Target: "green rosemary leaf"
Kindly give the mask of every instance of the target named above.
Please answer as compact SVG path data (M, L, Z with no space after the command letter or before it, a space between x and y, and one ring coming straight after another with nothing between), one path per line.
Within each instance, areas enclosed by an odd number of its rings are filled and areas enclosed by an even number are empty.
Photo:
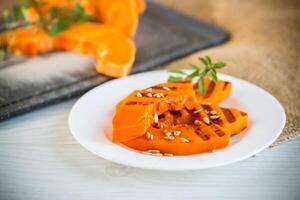
M226 66L226 64L222 62L213 63L210 57L208 56L203 57L205 58L201 57L199 59L204 65L205 66L201 67L191 64L190 63L190 67L193 69L192 73L188 74L184 73L183 74L181 70L172 70L168 72L173 72L178 74L185 75L186 76L180 77L169 76L168 82L175 82L181 80L187 79L191 80L195 80L195 78L198 78L198 82L197 85L199 92L201 95L205 95L205 83L203 78L206 77L210 78L210 79L216 83L218 80L217 73L216 69L222 68Z
M90 18L90 17L85 11L79 4L77 4L71 9L70 13L72 18L73 18L74 22L81 23L83 23L89 20Z
M25 5L24 3L22 4L18 4L14 6L13 7L13 14L14 20L19 21L25 20L26 18L26 8L28 7L26 3Z
M203 96L205 95L205 84L203 79L201 78L198 82L198 89L199 93Z
M200 57L199 60L206 66L210 65L209 64L208 61L204 58Z
M175 82L180 81L184 78L180 77L170 76L167 81L168 82Z
M195 71L188 75L187 77L188 79L192 79L198 76L199 76L199 70L195 70Z
M189 64L189 65L192 69L200 71L199 70L201 69L197 66L192 64Z
M218 81L217 74L215 70L210 70L208 74L208 75L212 81L216 83Z
M205 58L207 61L209 67L212 67L212 62L210 57L209 56L205 56Z
M51 23L51 21L58 17L59 13L59 9L56 7L51 7L47 14L46 19L48 23Z
M223 62L218 62L214 64L214 68L215 68L219 69L224 67L227 65Z
M69 28L69 27L72 23L72 18L71 20L70 16L66 16L59 18L52 23L52 24L47 27L48 31L48 34L52 36L56 35L64 31Z
M173 70L169 70L168 72L173 73L182 74L183 75L187 75L187 73L182 70L178 69L171 69Z

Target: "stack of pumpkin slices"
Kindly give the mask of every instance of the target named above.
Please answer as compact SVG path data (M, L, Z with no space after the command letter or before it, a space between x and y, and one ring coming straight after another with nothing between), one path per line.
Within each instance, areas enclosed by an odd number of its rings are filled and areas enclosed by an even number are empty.
M248 115L244 112L238 110L234 108L225 108L215 105L230 95L231 87L231 83L220 80L216 83L205 77L206 94L204 97L200 95L194 85L190 81L184 82L164 83L142 90L135 91L117 104L115 115L113 119L113 141L121 143L133 149L156 155L188 155L213 151L228 146L231 136L239 133L248 126Z
M78 52L84 55L90 55L97 58L96 71L102 74L113 77L120 77L128 75L130 72L135 58L136 48L132 38L135 34L138 24L139 15L143 13L146 7L144 0L81 0L80 5L86 12L92 16L94 21L99 21L93 23L89 22L81 24L75 24L62 33L54 36L50 36L40 27L33 25L17 28L17 29L0 35L0 42L7 43L11 51L17 55L30 56L34 56L38 54L53 51L69 51ZM70 8L76 5L79 1L75 0L62 1L60 0L40 0L41 10L41 14L46 18L51 8ZM39 20L39 16L33 6L27 8L27 16L29 16L29 21L33 22Z

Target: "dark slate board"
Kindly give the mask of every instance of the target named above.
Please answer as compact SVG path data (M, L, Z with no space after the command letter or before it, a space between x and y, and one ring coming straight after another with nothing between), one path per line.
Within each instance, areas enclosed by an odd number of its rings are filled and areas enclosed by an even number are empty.
M93 58L83 58L77 55L72 55L68 60L69 64L63 60L62 54L55 53L42 55L19 64L13 65L0 69L0 121L7 119L12 117L44 106L62 101L82 94L88 90L106 81L110 80L110 78L97 74L93 68ZM148 3L148 7L146 12L141 18L137 34L135 39L137 46L137 55L132 73L137 73L152 69L158 66L191 53L198 50L222 43L227 40L228 36L223 30L195 20L169 9L160 6L153 3ZM75 60L80 57L84 60Z

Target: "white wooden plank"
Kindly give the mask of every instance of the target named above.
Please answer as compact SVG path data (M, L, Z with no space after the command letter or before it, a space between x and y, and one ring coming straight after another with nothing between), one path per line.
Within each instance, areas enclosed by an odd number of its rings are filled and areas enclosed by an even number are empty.
M300 138L275 148L266 150L256 157L234 164L213 169L184 172L159 172L136 169L115 164L100 158L86 151L70 135L67 124L68 113L74 101L70 101L18 117L0 124L0 199L107 199L212 199L300 199L299 189L300 183Z

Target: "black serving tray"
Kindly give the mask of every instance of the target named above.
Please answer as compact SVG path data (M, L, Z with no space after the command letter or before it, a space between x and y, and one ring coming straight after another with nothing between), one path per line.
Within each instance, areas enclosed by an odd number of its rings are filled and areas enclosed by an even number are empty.
M78 62L71 59L70 63L64 63L60 58L61 53L50 53L30 59L26 59L20 63L0 68L0 121L4 120L23 113L51 104L63 101L82 94L88 90L106 81L110 80L110 78L96 73L92 61L86 60L91 58L83 58L84 62ZM172 10L153 3L149 2L146 12L141 16L137 34L135 38L137 46L137 54L132 73L147 71L198 50L220 44L227 40L228 34L222 30L213 26L191 18ZM73 63L75 67L69 66ZM98 103L101 104L101 98Z

